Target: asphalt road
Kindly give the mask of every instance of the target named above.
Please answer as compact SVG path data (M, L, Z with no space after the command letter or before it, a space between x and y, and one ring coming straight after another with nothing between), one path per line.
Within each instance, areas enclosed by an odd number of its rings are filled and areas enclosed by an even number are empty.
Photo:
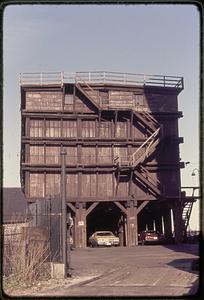
M195 293L197 288L196 282L198 281L198 272L191 269L192 261L198 257L198 246L194 244L190 245L185 244L178 246L174 245L168 246L156 245L152 246L142 246L127 248L123 247L111 248L98 248L76 249L71 253L72 278L60 281L56 284L45 287L40 287L36 292L30 294L37 296L181 296Z

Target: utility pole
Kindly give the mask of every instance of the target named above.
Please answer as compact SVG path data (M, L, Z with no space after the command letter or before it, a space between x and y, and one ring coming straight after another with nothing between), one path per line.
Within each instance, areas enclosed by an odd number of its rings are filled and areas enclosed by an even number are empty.
M64 278L68 277L67 276L67 215L66 196L66 164L65 166L66 160L66 150L63 148L61 151L60 156L61 154L61 197L62 217L62 227L61 225L62 231L62 261L64 265Z

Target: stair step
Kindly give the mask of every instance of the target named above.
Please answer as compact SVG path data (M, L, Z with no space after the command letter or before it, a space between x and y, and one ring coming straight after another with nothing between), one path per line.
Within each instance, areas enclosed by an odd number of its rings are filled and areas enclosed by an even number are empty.
M162 193L161 193L160 189L159 189L153 184L142 175L139 171L135 170L134 173L136 177L137 178L138 178L148 187L158 195L161 196Z
M137 118L144 124L153 132L157 129L153 123L144 118L142 114L137 112L133 110L134 113Z
M92 102L91 103L97 107L99 110L100 108L100 107L98 103L90 96L88 92L83 89L79 84L76 84L76 87L88 98L86 99L90 99L88 100Z

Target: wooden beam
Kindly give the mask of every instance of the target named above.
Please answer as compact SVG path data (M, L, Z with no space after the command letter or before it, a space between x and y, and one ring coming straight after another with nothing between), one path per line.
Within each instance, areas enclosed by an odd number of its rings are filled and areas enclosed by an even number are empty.
M118 190L120 178L120 169L118 169L117 175L117 179L115 191L115 196L117 197Z
M120 202L114 201L115 205L119 207L117 208L120 208L122 212L124 212L127 216L127 211L124 207Z
M137 209L137 214L139 214L149 202L149 200L147 201L148 200L144 201L143 201Z
M34 112L26 111L22 111L22 116L27 117L33 117L42 119L43 117L47 118L58 119L59 117L59 115L55 112L56 113L51 113L47 111L40 111ZM98 115L93 113L87 114L89 113L83 113L83 114L79 112L79 113L67 111L66 113L60 113L60 117L61 117L64 119L71 119L79 117L83 115L83 117L85 117L88 119L97 119L98 117Z
M86 211L86 216L88 216L91 211L99 204L99 202L95 202L92 204L91 205Z
M133 111L131 111L131 115L130 124L130 137L133 141Z
M76 213L76 209L72 203L68 202L67 203L67 204L71 209L74 213Z
M116 137L116 133L117 129L116 131L117 127L118 114L118 110L116 110L115 113L115 118L114 131L114 137Z
M111 146L113 142L118 143L120 143L120 145L125 145L141 146L145 141L145 139L140 141L127 141L123 139L118 138L116 139L106 138L102 139L96 138L86 137L88 138L76 137L36 137L22 136L22 142L24 143L26 142L36 144L41 144L45 142L47 144L51 144L60 145L63 140L64 145L65 144L69 144L75 145L78 143L82 143L86 145L97 145L95 144Z

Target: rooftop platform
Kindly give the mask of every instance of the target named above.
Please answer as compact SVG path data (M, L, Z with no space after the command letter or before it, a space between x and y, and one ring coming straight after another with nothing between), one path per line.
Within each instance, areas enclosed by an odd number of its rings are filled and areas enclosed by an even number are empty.
M77 83L81 84L100 85L108 84L115 85L123 85L145 87L160 87L176 89L181 90L184 88L183 77L174 76L158 75L139 74L127 73L114 72L96 71L91 72L78 72L74 73L62 72L53 72L31 73L20 73L20 86L38 86L57 85L62 86L66 83Z

